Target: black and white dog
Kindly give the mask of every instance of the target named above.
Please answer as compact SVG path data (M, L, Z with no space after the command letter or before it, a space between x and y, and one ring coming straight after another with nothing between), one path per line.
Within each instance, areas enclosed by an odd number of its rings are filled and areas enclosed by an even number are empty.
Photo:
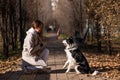
M87 73L88 74L89 73L93 75L99 74L98 73L98 71L91 70L90 66L89 65L87 60L80 50L77 45L74 41L72 37L69 38L65 40L64 39L62 43L66 46L64 47L66 47L65 50L67 58L67 60L63 67L63 68L67 67L66 73L68 73L70 71L71 67L75 67L74 68L77 74L82 73Z

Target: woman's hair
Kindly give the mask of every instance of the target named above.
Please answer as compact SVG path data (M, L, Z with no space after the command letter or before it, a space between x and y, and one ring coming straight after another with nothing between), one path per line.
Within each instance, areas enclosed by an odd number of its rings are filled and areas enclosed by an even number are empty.
M37 28L38 27L42 28L42 30L40 34L39 34L42 38L43 34L43 26L44 26L43 22L40 21L40 20L36 20L32 22L32 26L35 30L35 26L34 26L35 24Z
M36 20L32 22L32 27L35 28L34 24L36 24L36 27L43 27L43 22L40 21L40 20Z

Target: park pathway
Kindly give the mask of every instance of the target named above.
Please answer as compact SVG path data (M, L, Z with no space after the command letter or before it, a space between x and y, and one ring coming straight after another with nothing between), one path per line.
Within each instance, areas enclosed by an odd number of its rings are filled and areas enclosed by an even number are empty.
M62 69L62 67L64 64L66 60L66 55L64 51L64 47L62 43L62 40L57 40L56 35L54 34L49 34L48 37L49 40L48 40L46 44L47 44L47 48L49 48L50 52L50 53L47 64L48 64L48 68L52 71L50 74L34 74L36 73L30 74L25 74L20 70L13 72L8 72L4 74L1 74L0 76L0 80L111 80L109 79L102 78L98 76L93 76L89 74L76 74L74 70L71 70L71 72L66 74L65 71L67 69Z

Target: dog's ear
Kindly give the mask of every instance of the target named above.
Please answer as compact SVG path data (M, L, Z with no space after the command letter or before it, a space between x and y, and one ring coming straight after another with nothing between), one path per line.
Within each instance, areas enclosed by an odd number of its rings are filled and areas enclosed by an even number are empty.
M73 37L71 36L66 39L68 40L70 39L73 40Z
M66 40L68 44L73 44L74 42L72 37L70 37Z
M68 38L73 39L73 37L71 36Z

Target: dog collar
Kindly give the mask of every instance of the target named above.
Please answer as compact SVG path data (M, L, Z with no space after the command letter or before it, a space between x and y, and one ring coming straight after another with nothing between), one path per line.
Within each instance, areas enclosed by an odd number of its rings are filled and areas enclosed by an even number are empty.
M79 47L74 46L70 48L67 49L70 50L75 50Z

